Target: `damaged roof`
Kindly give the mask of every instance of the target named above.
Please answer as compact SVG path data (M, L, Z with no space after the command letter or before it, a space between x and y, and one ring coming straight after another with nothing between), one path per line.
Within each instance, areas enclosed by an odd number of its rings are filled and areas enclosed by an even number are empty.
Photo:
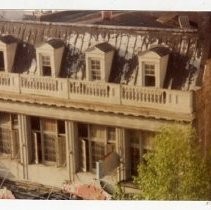
M194 87L199 74L202 51L202 44L199 38L197 30L193 29L186 30L180 29L171 29L139 27L112 26L108 25L102 26L82 24L35 22L29 21L13 22L3 21L0 24L0 34L10 34L19 40L16 53L15 62L13 67L14 71L20 73L24 72L29 73L31 68L36 68L36 56L35 45L54 40L49 42L55 47L59 47L64 43L65 49L62 60L60 76L76 79L85 79L85 52L94 46L105 52L112 50L115 52L110 75L109 82L133 85L138 85L137 80L137 74L139 66L138 61L138 53L146 51L157 45L162 46L171 51L169 61L165 83L165 88L188 90ZM168 52L162 48L153 48L160 56Z

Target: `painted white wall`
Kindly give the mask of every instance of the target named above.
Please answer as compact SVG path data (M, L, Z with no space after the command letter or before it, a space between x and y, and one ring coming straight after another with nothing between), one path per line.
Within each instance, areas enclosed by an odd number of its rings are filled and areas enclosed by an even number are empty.
M17 45L17 43L5 44L5 43L0 41L0 51L3 51L4 59L5 72L12 72L12 69L15 57Z

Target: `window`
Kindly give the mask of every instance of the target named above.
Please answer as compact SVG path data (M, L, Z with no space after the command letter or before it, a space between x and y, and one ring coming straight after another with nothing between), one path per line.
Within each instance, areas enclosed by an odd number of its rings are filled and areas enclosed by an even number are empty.
M144 64L144 74L145 86L155 86L155 65L153 64Z
M4 59L4 55L3 51L0 51L0 71L4 71L5 69Z
M19 136L17 114L0 113L0 153L9 156L14 159L18 159L20 158L19 147Z
M130 163L131 167L131 175L137 175L137 170L138 166L140 163L141 158L140 153L140 145L139 140L140 142L139 137L139 131L133 130L129 130L128 135L129 133L130 147L130 157L131 165Z
M42 68L43 76L51 76L52 72L51 74L51 67L50 56L41 55L43 56L41 56L42 62Z
M107 127L99 125L92 125L78 124L79 143L80 159L80 167L82 171L95 170L96 168L96 162L100 160L102 160L108 155L116 150L116 131L115 127Z
M61 120L48 119L44 119L35 117L31 117L32 139L32 145L31 145L33 153L32 162L38 164L38 163L53 164L59 167L67 166L66 165L66 149L65 122Z
M101 71L100 64L100 60L91 60L91 80L101 80Z

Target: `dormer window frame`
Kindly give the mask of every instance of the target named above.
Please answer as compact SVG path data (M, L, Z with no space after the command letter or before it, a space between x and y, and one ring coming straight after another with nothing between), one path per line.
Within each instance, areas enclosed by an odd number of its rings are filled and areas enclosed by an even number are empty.
M156 87L157 81L156 63L151 61L149 62L145 62L147 61L143 62L143 80L144 80L143 82L144 86L149 87ZM146 69L147 65L150 68ZM153 80L154 77L154 82ZM154 68L151 68L152 67ZM154 84L151 84L152 83Z
M52 39L40 44L36 47L37 71L37 76L54 77L54 78L59 77L59 75L61 70L61 66L64 49L64 44L62 40ZM48 59L49 61L43 61L43 57L49 57Z
M146 87L163 88L168 65L169 55L170 52L168 48L162 46L158 46L143 52L138 53L139 66L139 70L137 78L137 85L142 85L140 86Z
M51 78L52 74L52 62L51 55L46 53L40 53L41 66L42 72L42 76L50 76ZM47 73L47 75L44 69L44 67L50 67L50 74ZM46 59L47 58L49 59Z
M86 80L95 82L108 82L111 70L114 54L114 49L109 43L105 42L104 43L100 43L95 45L96 46L91 47L85 52L86 66ZM99 63L93 68L91 67L94 65L90 62L94 61L95 60ZM97 70L97 66L101 68L100 69L98 68Z
M90 77L91 81L101 81L102 79L102 66L101 68L102 62L100 58L91 57L89 61L90 63Z

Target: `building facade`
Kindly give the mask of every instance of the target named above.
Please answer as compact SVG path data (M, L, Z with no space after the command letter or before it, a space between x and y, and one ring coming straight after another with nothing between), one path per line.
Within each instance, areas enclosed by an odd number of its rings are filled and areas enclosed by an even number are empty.
M161 24L144 27L140 26L118 26L98 24L80 24L36 22L25 21L19 22L0 22L0 143L0 176L11 179L24 180L41 183L46 185L59 186L66 182L73 184L80 183L97 183L101 180L114 184L120 181L130 181L132 177L137 174L137 167L142 161L143 154L150 150L153 143L152 138L161 127L170 124L180 123L185 126L191 124L198 128L203 119L199 115L199 110L203 111L204 104L201 98L205 61L208 57L205 41L200 36L200 30L196 27L182 22L187 16L178 17L178 26L172 26ZM200 129L199 134L203 136L204 130Z

